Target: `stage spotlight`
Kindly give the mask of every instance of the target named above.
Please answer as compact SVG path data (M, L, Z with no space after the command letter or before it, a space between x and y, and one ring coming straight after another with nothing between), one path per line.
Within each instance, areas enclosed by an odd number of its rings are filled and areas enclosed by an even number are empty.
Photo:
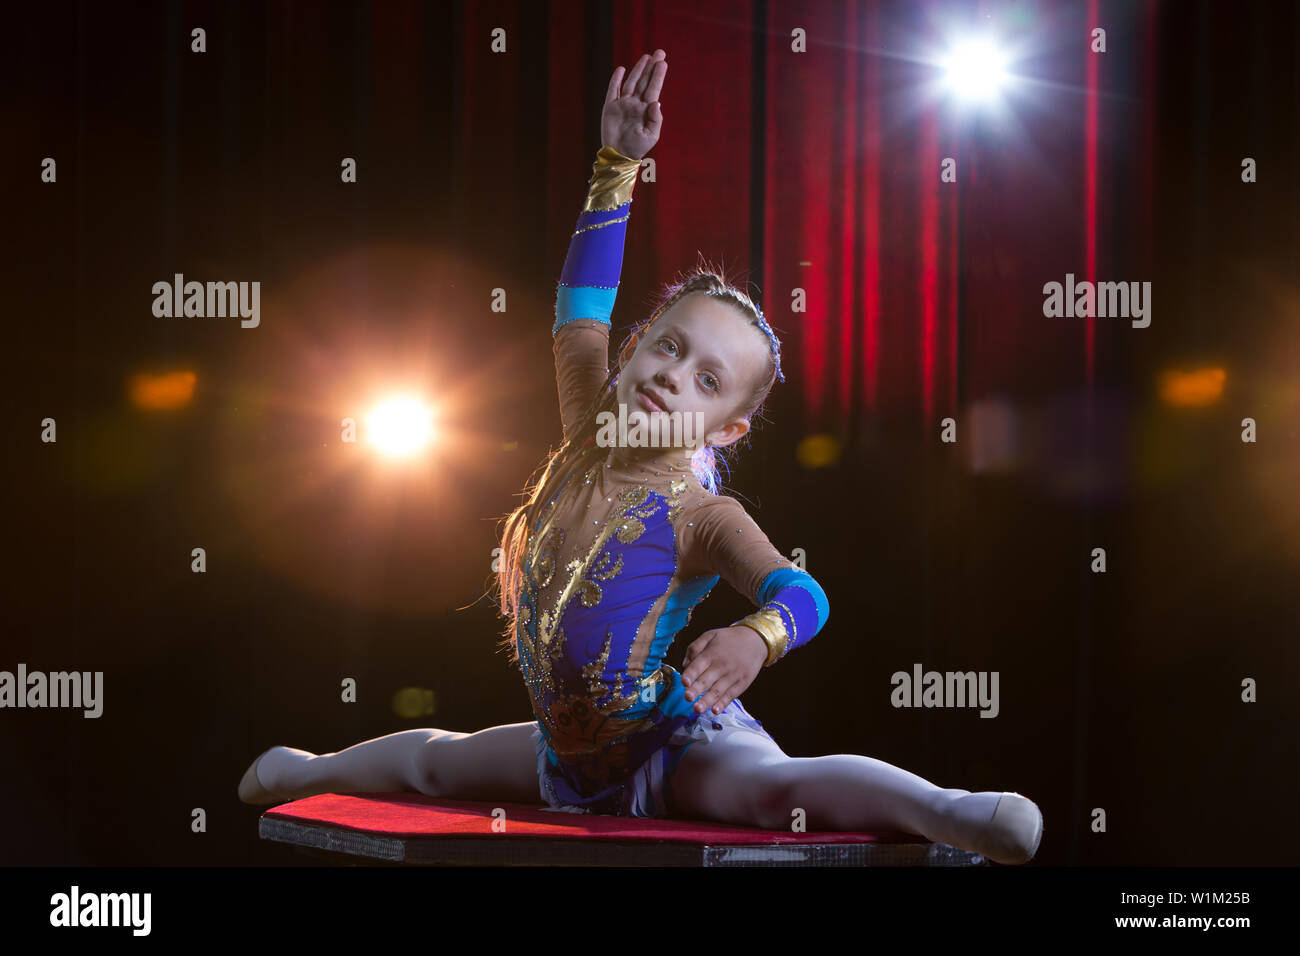
M413 398L396 398L383 403L372 412L368 419L370 440L381 453L393 457L404 457L416 452L431 440L433 431L431 410Z
M1001 90L1007 79L1005 58L992 41L986 38L978 38L960 42L954 45L943 63L948 88L961 99L971 101L983 101L991 99Z

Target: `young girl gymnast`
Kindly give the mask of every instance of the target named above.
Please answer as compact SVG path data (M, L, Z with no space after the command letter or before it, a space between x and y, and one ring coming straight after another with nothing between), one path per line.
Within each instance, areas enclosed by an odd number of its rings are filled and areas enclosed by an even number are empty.
M712 270L698 269L669 290L657 309L631 332L609 370L610 319L620 278L625 232L641 159L658 140L663 120L659 97L667 71L666 54L661 49L612 75L602 115L602 143L558 286L553 338L564 439L521 506L505 520L498 598L509 625L502 643L523 674L536 720L463 733L429 728L398 732L320 756L280 745L265 751L245 772L238 793L247 804L268 804L328 792L414 791L436 797L538 803L561 811L700 819L786 830L801 810L808 830L900 830L1014 865L1031 860L1040 843L1043 817L1035 804L1019 794L945 789L875 758L846 754L790 758L738 699L759 673L813 638L826 624L829 602L818 583L779 552L735 498L718 493L717 451L743 438L781 372L779 341L753 301ZM758 608L730 626L706 631L686 649L682 672L663 661L675 637L721 577ZM643 428L678 413L704 425L692 442L647 447L610 439L609 416Z

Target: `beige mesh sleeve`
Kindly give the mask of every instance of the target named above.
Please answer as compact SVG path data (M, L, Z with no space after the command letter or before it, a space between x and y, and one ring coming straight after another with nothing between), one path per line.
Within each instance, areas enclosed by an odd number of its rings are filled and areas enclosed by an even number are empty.
M555 334L553 343L561 417L565 439L569 438L580 425L583 413L588 409L608 374L610 325L594 319L578 319L567 323Z
M736 499L723 495L714 496L705 493L700 506L693 502L687 507L679 534L679 541L683 554L682 567L688 575L713 573L719 575L741 594L757 606L756 596L763 580L772 570L795 567L794 563L779 551Z

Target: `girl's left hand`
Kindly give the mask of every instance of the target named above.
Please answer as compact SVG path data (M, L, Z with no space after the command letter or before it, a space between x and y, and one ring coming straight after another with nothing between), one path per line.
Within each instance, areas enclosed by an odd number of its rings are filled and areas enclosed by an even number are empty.
M667 69L666 53L660 48L652 56L644 53L625 78L623 66L618 66L611 77L601 117L602 144L611 147L626 156L637 159L642 159L658 141L663 120L659 99Z
M714 713L719 712L751 685L767 660L768 645L757 632L747 626L737 626L709 630L688 646L684 659L686 665L682 675L687 700L698 700L694 710L700 714L712 707Z

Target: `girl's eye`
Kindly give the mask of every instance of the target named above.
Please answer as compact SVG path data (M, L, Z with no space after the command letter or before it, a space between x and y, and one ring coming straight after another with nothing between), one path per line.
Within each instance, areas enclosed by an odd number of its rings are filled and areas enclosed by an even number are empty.
M714 392L719 390L720 384L714 375L705 372L700 379L705 382L705 387ZM674 341L666 337L661 337L657 343L662 349L671 350L669 354L676 354L676 345Z

